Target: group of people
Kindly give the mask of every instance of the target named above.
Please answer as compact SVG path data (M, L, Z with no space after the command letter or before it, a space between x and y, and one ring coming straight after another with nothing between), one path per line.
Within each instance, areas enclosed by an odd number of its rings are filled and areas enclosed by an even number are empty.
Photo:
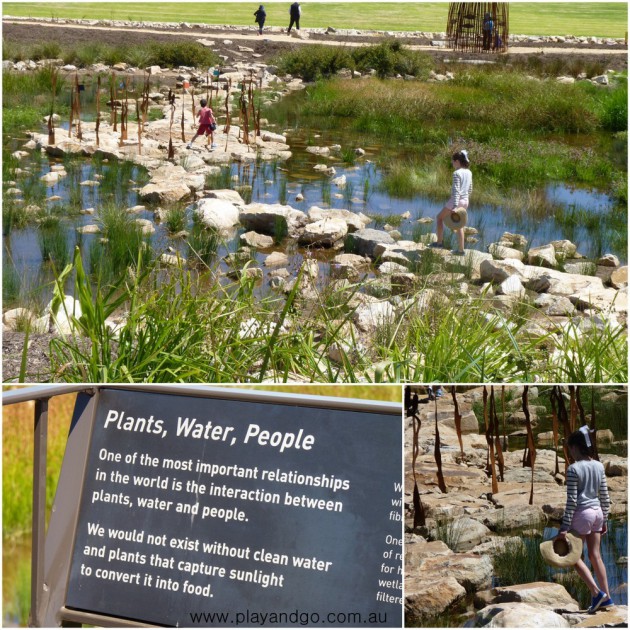
M290 23L286 33L290 33L294 26L299 32L300 26L301 8L299 2L296 1L291 4L289 9L290 19ZM259 30L259 35L262 35L264 26L266 19L266 13L264 5L260 5L257 11L254 13L255 19L254 21L258 24Z

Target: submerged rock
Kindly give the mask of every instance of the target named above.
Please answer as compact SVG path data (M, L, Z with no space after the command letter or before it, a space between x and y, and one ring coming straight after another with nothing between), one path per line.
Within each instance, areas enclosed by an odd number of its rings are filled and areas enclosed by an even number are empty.
M570 628L569 622L560 615L552 611L536 606L523 603L508 603L492 604L478 611L474 619L474 627L505 628Z

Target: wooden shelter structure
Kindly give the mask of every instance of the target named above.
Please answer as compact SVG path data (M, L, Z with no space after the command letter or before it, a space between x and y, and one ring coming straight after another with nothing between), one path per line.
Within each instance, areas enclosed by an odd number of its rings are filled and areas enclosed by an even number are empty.
M492 53L507 52L509 31L509 7L507 2L450 2L446 33L451 48L465 52L482 52Z

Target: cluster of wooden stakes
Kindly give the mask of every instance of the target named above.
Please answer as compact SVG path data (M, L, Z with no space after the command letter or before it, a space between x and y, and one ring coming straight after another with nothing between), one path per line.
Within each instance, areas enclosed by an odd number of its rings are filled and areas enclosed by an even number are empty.
M249 77L240 83L240 95L238 100L240 124L238 139L249 146L252 141L250 130L253 124L254 136L260 136L262 78L256 80L253 70ZM124 146L128 138L130 91L130 77L123 77L121 81L113 71L109 83L110 99L107 105L110 109L110 123L114 132L120 127L119 147ZM142 155L142 137L147 121L150 97L150 74L145 71L142 90L140 98L134 98L137 127L137 138L138 154ZM80 95L84 90L84 85L80 83L78 73L75 73L70 92L70 113L68 137L72 137L75 127L75 137L81 141L83 137L81 126L81 100ZM190 95L190 106L194 120L196 114L195 89L184 82L181 95L181 140L185 143L185 118L186 96ZM57 94L58 68L51 68L52 94L50 112L48 119L48 145L55 145L55 128L53 124L53 116ZM219 71L207 74L205 99L211 109L214 101L219 104ZM167 100L171 110L169 129L168 160L173 159L175 154L172 139L172 132L176 114L176 91L169 89ZM226 122L222 132L226 138L226 151L228 143L228 136L232 122L230 99L232 95L232 82L230 78L226 84L225 99L224 103ZM96 103L96 120L95 124L96 146L100 146L99 131L102 118L101 105L102 78L99 74L97 78Z
M569 386L569 410L560 387L554 386L550 395L552 416L553 446L555 453L555 475L559 474L558 448L562 447L564 458L564 474L572 461L566 443L568 436L578 429L578 416L580 420L580 426L587 424L584 409L580 397L581 386ZM499 493L498 480L504 482L504 464L503 451L507 451L505 387L501 386L503 440L500 435L500 426L495 398L494 386L490 386L490 394L485 386L483 392L483 411L487 452L486 471L491 479L492 494ZM413 497L414 515L414 527L426 526L426 514L420 498L416 474L416 463L419 453L419 434L421 426L418 395L406 387L405 392L405 407L407 416L413 419L412 465L414 481ZM528 386L524 386L522 397L522 408L525 418L527 440L522 460L522 466L531 468L531 487L529 504L533 506L534 496L534 468L536 457L536 451L528 401ZM435 442L434 453L438 486L443 494L448 492L443 473L438 422L437 399L435 405ZM454 424L459 443L461 458L465 457L462 439L461 420L455 387L451 387L451 392L454 408ZM598 459L596 434L597 430L594 397L591 397L591 406L590 429L593 433L592 441L595 459ZM561 427L564 439L559 438Z

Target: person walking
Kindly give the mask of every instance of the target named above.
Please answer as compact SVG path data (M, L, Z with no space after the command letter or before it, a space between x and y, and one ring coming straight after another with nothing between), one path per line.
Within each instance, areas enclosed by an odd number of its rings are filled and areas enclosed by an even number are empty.
M214 132L216 129L216 121L212 109L208 107L206 99L201 99L200 102L201 108L196 115L199 119L199 125L195 135L186 146L187 149L191 149L193 144L197 137L203 135L210 136L211 140L211 148L216 148L216 145L214 141Z
M263 31L264 24L266 19L266 12L264 6L260 5L258 9L254 14L255 18L255 22L259 25L259 35L262 35Z
M568 530L579 535L586 544L589 558L596 576L597 583L582 558L575 565L576 570L591 592L593 600L587 612L592 613L601 608L615 605L610 597L606 569L600 553L601 537L607 533L607 519L610 508L610 500L608 492L604 467L600 462L594 459L590 430L586 424L577 431L571 434L567 441L569 452L575 462L568 467L566 476L567 496L565 511L560 529L556 539L566 538Z
M299 2L296 1L290 5L290 10L289 8L290 16L290 24L286 33L290 34L292 27L295 25L297 31L301 30L300 29L300 25L301 9Z
M451 196L449 200L437 216L437 241L430 246L438 249L443 247L443 241L444 219L452 213L457 208L467 209L469 204L469 197L473 189L472 174L469 168L469 160L467 150L462 150L452 155L452 165L455 170L453 174L452 183ZM458 249L453 252L456 255L464 255L464 233L463 229L455 229L458 240Z

